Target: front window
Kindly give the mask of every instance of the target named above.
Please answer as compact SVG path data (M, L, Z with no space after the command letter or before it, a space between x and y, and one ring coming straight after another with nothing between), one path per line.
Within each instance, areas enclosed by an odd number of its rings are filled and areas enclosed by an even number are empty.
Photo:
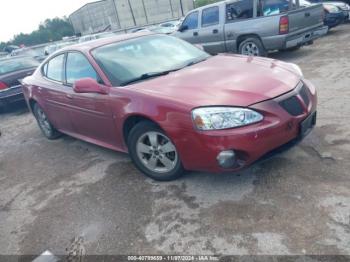
M198 28L198 11L194 12L188 15L185 19L182 25L183 26L187 26L188 31L189 30L196 29Z
M39 62L29 57L24 57L20 58L16 58L0 60L0 75L8 74L9 73L22 70L31 68L36 67L39 65Z
M207 59L209 55L198 48L184 41L174 37L162 35L152 35L128 40L124 42L111 44L97 48L92 53L97 62L109 78L113 85L124 85L129 82L148 74L152 74L181 69L181 68Z
M226 12L227 20L228 22L236 20L253 18L254 1L252 0L239 0L239 1L229 4L226 7Z
M67 57L66 66L66 80L68 84L74 84L74 82L80 79L85 78L92 78L98 81L97 73L84 55L80 53L74 52L72 53L68 53Z

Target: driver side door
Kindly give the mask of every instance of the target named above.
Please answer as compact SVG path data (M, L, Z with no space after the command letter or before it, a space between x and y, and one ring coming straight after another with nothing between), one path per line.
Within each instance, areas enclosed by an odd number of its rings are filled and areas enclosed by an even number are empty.
M70 112L72 124L73 127L77 136L87 141L103 145L109 147L113 147L117 144L116 133L116 129L113 115L110 104L111 102L109 94L91 93L76 93L73 91L68 98L71 100L71 108ZM73 89L75 81L85 78L92 78L102 85L101 79L85 55L79 52L67 52L65 67L66 85L69 86Z
M177 31L175 35L180 38L192 44L196 44L200 42L199 36L199 12L197 11L191 12L193 13L188 14L180 27L181 28L187 28L181 31Z

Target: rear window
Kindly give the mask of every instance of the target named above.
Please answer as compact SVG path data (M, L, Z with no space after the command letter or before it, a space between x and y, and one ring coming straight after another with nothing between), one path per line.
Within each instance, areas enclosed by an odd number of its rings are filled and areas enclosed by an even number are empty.
M261 16L266 16L277 15L283 13L285 13L289 11L289 1L287 0L261 0L260 3L260 5L258 9L258 15Z
M20 58L16 58L10 59L0 60L0 75L8 74L9 73L18 71L31 68L36 67L39 65L39 62L32 58L28 57L29 58L25 57Z

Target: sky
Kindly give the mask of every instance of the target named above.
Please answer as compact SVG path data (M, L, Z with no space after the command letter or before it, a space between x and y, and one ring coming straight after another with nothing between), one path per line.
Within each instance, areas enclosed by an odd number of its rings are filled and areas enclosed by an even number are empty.
M49 18L68 16L83 5L93 0L1 0L0 29L0 42L5 42L11 40L14 35L21 33L29 33L37 29L40 23Z

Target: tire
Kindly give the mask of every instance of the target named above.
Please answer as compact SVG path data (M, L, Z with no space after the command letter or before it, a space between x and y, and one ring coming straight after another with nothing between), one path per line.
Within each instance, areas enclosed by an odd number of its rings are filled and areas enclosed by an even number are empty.
M40 106L36 103L35 103L33 107L33 112L36 119L41 130L45 137L49 139L49 140L53 140L56 139L61 136L61 133L55 129L48 119L46 115Z
M159 128L158 126L151 122L147 121L143 121L134 126L129 134L127 142L130 156L133 162L138 169L147 176L158 181L172 181L182 176L185 171L182 165L181 160L176 148L164 131Z
M267 56L267 52L263 45L259 39L255 37L251 37L246 39L239 44L239 49L238 47L239 54L243 55L254 56L258 56L265 57Z

